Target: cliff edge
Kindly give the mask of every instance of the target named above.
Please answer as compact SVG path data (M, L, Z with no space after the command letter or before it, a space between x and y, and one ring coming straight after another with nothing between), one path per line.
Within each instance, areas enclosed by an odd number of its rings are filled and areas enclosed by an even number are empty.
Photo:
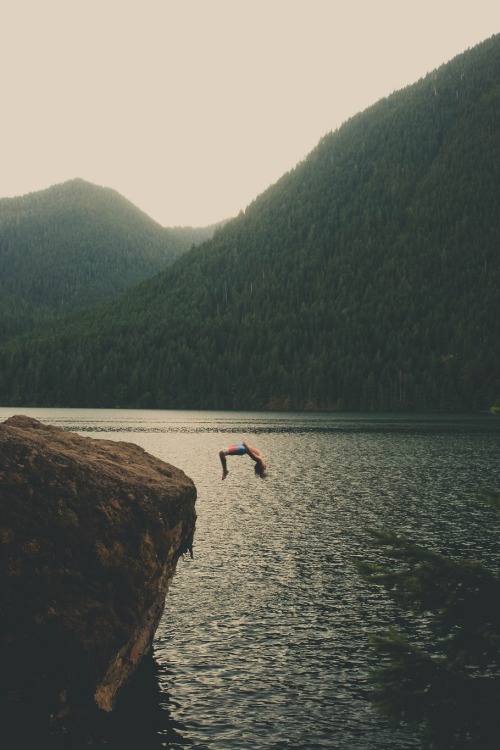
M195 510L196 490L192 481L180 470L146 453L143 449L133 444L82 437L24 416L15 416L0 424L0 683L2 709L25 709L56 721L70 714L98 709L111 713L121 688L128 682L150 647L164 608L166 594L181 554L191 551L196 517Z

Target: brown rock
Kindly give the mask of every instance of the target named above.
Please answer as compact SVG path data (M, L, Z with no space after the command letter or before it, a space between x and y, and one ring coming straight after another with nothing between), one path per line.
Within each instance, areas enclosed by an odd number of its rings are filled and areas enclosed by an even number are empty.
M150 455L136 445L83 437L24 416L13 417L0 425L0 681L2 706L36 706L39 714L57 717L98 707L108 712L114 708L119 690L132 676L144 655L149 652L164 607L165 597L179 557L191 549L195 524L195 485L182 471Z

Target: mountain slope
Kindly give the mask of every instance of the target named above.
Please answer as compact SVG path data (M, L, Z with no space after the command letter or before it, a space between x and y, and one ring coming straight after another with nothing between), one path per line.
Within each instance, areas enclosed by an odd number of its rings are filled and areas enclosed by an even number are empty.
M190 247L193 235L184 230L164 229L113 190L96 186L81 180L75 180L15 199L0 199L0 312L4 323L2 337L52 318L54 313L66 313L104 302L161 270Z
M500 211L500 36L495 36L409 87L376 104L324 138L307 158L258 198L244 213L216 232L213 240L185 254L165 271L105 307L72 320L60 334L29 343L17 342L3 352L5 365L0 382L0 400L4 403L101 406L111 405L179 408L464 409L489 408L500 392Z

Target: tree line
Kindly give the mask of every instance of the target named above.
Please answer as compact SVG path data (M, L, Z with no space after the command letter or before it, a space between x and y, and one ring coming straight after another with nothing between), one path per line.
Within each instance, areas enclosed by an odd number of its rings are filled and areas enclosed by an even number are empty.
M215 231L213 238L183 254L165 270L109 302L74 316L34 337L11 338L1 350L0 401L5 404L226 409L475 410L493 407L500 393L500 360L497 343L500 326L500 216L496 207L500 175L500 37L496 36L403 90L383 100L324 137L310 155L255 200L242 214Z

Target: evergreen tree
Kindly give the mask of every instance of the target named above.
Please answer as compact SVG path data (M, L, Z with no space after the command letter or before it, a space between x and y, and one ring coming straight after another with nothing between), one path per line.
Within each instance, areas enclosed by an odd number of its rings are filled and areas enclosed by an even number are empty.
M99 193L101 201L83 184L72 185L71 194L94 196L78 232L73 208L63 200L66 191L49 191L48 216L58 231L47 241L46 224L11 213L17 204L0 202L0 403L55 406L149 406L167 408L260 408L376 410L488 410L500 394L500 358L497 343L500 324L500 214L497 207L500 160L500 34L495 36L417 82L370 107L324 138L308 157L262 194L235 219L216 230L213 239L187 251L157 275L137 285L138 260L146 246L162 256L166 229L152 225L115 196ZM116 298L114 282L129 290ZM71 256L74 275L65 273ZM53 318L65 309L69 314L62 320ZM96 305L96 294L110 303ZM92 303L93 307L77 314L76 310ZM23 273L13 273L20 260Z
M453 559L429 550L393 533L371 530L372 539L389 564L357 562L358 569L367 581L384 588L402 609L413 613L414 618L406 633L393 629L372 637L374 654L379 666L372 671L373 690L372 699L375 706L392 724L419 731L425 748L436 750L497 750L500 729L500 576L478 562ZM500 493L483 493L484 498L500 512Z

